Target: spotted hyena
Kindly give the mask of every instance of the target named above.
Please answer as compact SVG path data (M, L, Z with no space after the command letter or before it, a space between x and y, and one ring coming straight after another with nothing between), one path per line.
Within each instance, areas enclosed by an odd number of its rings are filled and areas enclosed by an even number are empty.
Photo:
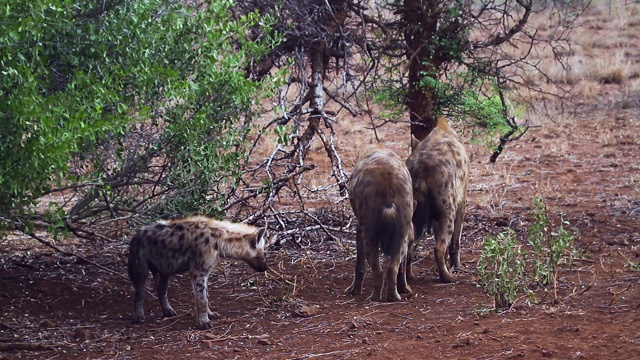
M442 117L438 119L437 126L422 142L412 141L412 153L406 161L413 183L413 194L417 203L413 216L413 221L416 242L426 229L433 230L435 238L435 258L441 282L455 282L455 278L445 264L446 252L448 248L451 267L460 268L460 242L465 211L469 168L469 159L466 151L456 132L450 128L446 119ZM413 277L411 269L412 255L411 247L407 259L407 276Z
M178 315L169 304L167 296L170 275L188 272L190 277L195 296L197 324L198 329L207 329L213 326L212 321L219 316L209 309L207 284L208 276L220 258L243 260L256 271L263 272L268 269L265 254L266 240L266 228L257 228L247 224L219 221L204 217L192 217L183 219L159 222L144 227L137 231L130 243L128 269L135 291L133 323L142 323L145 317L143 307L145 287L149 271L153 274L159 300L164 317L170 317Z
M410 289L406 282L405 261L409 242L413 237L413 229L411 221L414 205L410 175L402 159L391 151L384 149L377 149L359 159L349 181L350 203L357 219L356 240L357 249L354 281L345 292L356 295L361 293L364 277L366 273L365 258L371 268L374 276L374 289L370 300L379 301L396 301L401 299L399 293L411 293ZM385 281L379 258L379 249L390 258L387 263L386 276L387 289L385 297L383 290Z

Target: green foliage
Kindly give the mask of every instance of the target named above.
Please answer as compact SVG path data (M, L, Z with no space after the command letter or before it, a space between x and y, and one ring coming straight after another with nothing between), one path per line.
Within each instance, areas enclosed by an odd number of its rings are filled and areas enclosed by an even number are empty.
M101 207L118 217L117 209L127 213L151 211L155 216L195 212L213 214L219 211L221 187L239 177L239 166L244 160L244 143L248 128L239 117L258 101L256 93L271 86L254 82L244 77L244 69L251 59L260 56L279 41L279 36L250 40L245 37L250 27L269 26L270 20L252 13L235 20L229 8L233 1L215 1L200 9L191 8L181 2L162 0L117 2L104 7L102 2L36 0L26 2L2 1L3 20L0 24L0 60L2 64L0 118L0 217L6 221L26 214L37 199L57 185L79 189L80 200L69 212L77 219L97 213ZM62 208L51 210L56 219L66 218ZM76 163L89 172L70 166Z
M498 95L499 89L497 85L482 80L478 75L471 72L465 72L458 75L460 85L456 86L450 82L442 81L435 75L425 74L420 85L426 93L431 93L436 100L434 112L439 115L446 112L452 117L460 119L471 119L472 136L474 140L483 140L490 144L495 134L502 134L510 130L505 118L502 101ZM515 109L509 109L512 113Z
M485 291L489 296L493 297L497 308L507 308L513 304L517 297L523 293L531 293L527 286L526 263L526 253L518 243L516 234L513 230L509 229L506 231L498 234L494 237L489 234L484 243L484 249L478 260L477 272L478 276L478 283Z
M371 92L373 97L372 99L374 103L381 105L382 109L379 116L384 119L390 119L395 120L400 119L404 116L406 111L405 105L407 93L405 89L398 87L396 83L391 81L385 81L381 79L374 79L370 84L372 88Z
M478 285L483 288L488 295L494 298L496 308L506 308L512 305L516 298L522 294L532 298L533 294L529 287L535 283L545 287L552 287L554 300L557 300L557 280L559 269L563 266L570 266L574 255L573 241L577 233L571 233L565 228L570 224L562 219L560 226L554 229L549 219L546 206L542 198L534 198L534 220L528 229L527 242L530 246L530 251L526 251L519 245L515 232L510 229L494 237L489 234L484 244L484 249L479 258L477 267Z
M290 138L291 133L295 130L292 126L284 125L278 125L274 127L274 132L277 138L277 143L285 146L289 146Z
M536 197L534 200L534 221L528 229L527 243L531 246L532 250L531 265L532 263L531 275L532 279L544 286L550 285L555 287L559 266L565 266L570 267L573 257L572 251L574 239L576 234L568 231L564 226L569 226L569 223L561 219L559 226L553 230L548 217L546 204L542 198Z

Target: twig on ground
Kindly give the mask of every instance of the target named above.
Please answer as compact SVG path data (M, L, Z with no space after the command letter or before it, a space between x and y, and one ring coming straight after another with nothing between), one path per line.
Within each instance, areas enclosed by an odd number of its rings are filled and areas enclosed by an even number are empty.
M53 346L44 344L36 343L2 343L0 346L0 351L12 351L16 350L29 351L38 351L49 350L53 348Z
M0 327L1 326L5 328L14 332L16 332L18 331L14 328L10 326L3 323L0 323Z
M191 314L191 311L188 312L182 315L179 315L175 317L173 317L174 322L173 320L170 324L157 328L150 330L152 331L159 331L164 330L172 326L178 322L181 318L186 317L186 316Z
M616 299L622 294L628 290L632 287L633 283L629 283L627 287L624 289L618 292L616 292L611 289L607 289L607 292L611 294L612 294L612 296L609 306L612 306Z
M80 255L64 250L50 242L39 236L31 232L18 228L15 229L27 235L41 243L65 255L75 257L90 264L124 279L129 281L128 277L125 276L120 273L92 261Z
M264 339L262 340L266 339L270 336L266 334L262 335L250 335L228 336L222 336L217 338L211 339L203 339L203 341L208 342L216 342L232 340L243 339L259 339L257 340Z

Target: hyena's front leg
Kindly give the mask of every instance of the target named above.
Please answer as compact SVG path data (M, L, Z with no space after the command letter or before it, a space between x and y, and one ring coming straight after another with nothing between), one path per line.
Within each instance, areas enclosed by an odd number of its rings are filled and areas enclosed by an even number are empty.
M191 275L192 286L194 291L196 306L197 328L203 330L209 329L213 327L213 322L210 320L209 315L215 315L209 310L208 297L208 289L207 285L208 277L208 272L193 272Z
M361 228L358 226L356 230L356 261L354 278L352 283L345 291L345 293L353 295L359 295L362 291L363 284L364 278L366 274L366 267L362 234Z
M172 317L177 316L177 312L171 307L168 301L167 293L169 282L170 277L167 275L158 274L154 273L154 280L156 284L157 293L164 317Z

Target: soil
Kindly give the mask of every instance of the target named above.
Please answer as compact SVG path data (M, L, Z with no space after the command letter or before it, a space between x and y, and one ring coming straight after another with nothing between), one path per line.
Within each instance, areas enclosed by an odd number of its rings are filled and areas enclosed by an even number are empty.
M271 272L256 274L243 263L223 262L210 277L209 294L212 308L222 316L211 331L195 330L194 298L186 276L173 277L168 296L179 317L163 318L150 283L145 306L148 320L142 325L131 324L133 288L126 276L127 238L92 244L73 238L59 245L104 267L55 252L30 239L12 235L0 240L0 359L169 359L190 357L220 359L424 359L498 359L527 358L626 359L640 357L640 136L640 97L623 106L604 95L559 120L531 130L521 141L510 143L495 165L487 164L490 153L483 145L467 145L473 160L466 218L461 251L464 269L458 272L457 284L438 283L432 254L433 238L424 239L415 268L418 278L410 284L416 295L397 303L379 303L366 300L371 290L371 277L366 278L364 294L356 296L342 294L352 280L355 260L353 232L346 232L336 238L309 237L303 247L290 242L269 250ZM552 291L536 288L537 301L528 306L521 297L509 310L493 311L493 301L478 287L475 269L486 236L512 228L522 237L530 223L534 196L544 197L555 225L562 219L579 232L574 243L578 251L571 268L563 268L559 274L556 300ZM384 142L406 157L409 129L390 126ZM336 210L330 201L317 209L318 216L329 216L345 209L344 203ZM341 141L347 150L361 131L352 129ZM350 171L356 150L345 158L345 170ZM314 170L317 174L328 173L330 168L321 166ZM314 159L321 161L323 150L318 148Z
M284 245L270 249L271 272L256 275L246 264L223 262L211 276L209 290L212 307L223 316L212 330L196 331L192 290L185 276L173 277L168 296L179 317L163 319L150 284L146 302L147 322L139 326L131 323L132 287L125 274L127 239L95 245L71 238L65 247L113 271L109 272L78 259L53 252L32 241L9 236L0 246L0 357L15 359L183 358L189 356L226 359L237 358L297 359L326 358L416 359L425 357L458 359L549 358L631 358L640 353L640 226L639 144L640 120L638 109L592 108L576 114L557 131L533 131L520 142L511 143L495 165L487 165L488 151L483 146L469 145L473 164L462 250L464 270L457 273L458 283L442 284L437 281L431 250L434 240L427 238L416 265L418 279L411 284L416 295L397 303L378 303L367 300L371 279L365 280L365 295L353 296L342 294L352 280L354 264L353 233L336 239L312 239L307 246ZM560 216L579 231L575 246L581 251L572 268L560 271L557 300L552 299L552 292L537 290L538 302L526 306L522 298L506 311L491 311L494 302L477 286L475 268L486 234L501 232L508 226L523 234L531 221L532 200L535 195L544 197L556 226Z

